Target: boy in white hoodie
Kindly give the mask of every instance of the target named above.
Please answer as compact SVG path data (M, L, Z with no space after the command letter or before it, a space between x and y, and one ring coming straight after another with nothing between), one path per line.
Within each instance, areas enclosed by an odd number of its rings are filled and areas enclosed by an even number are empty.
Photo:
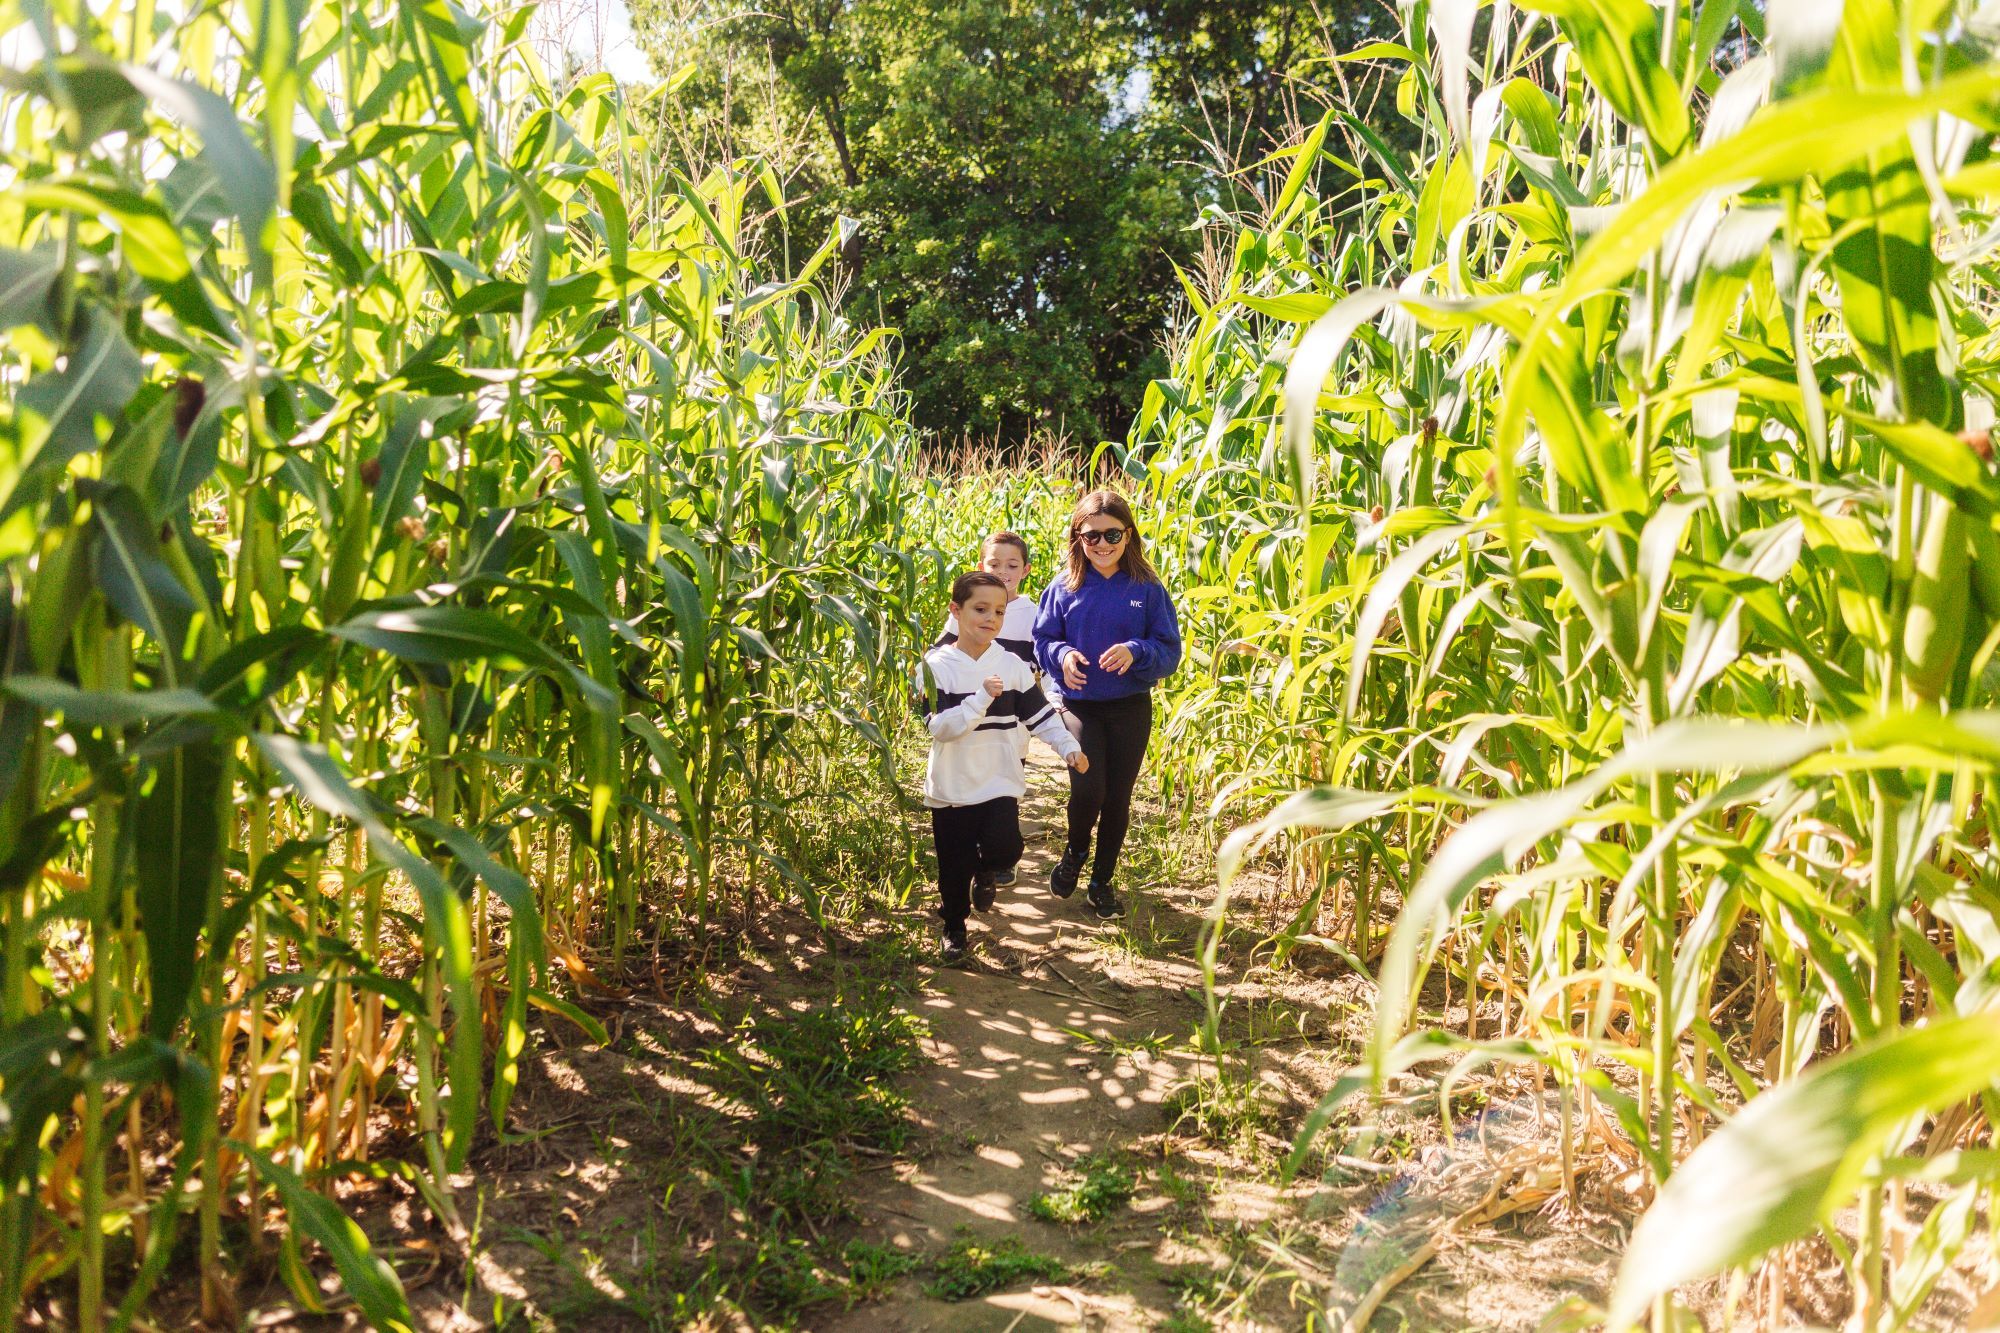
M971 907L984 911L994 905L997 875L1012 871L1023 851L1017 807L1026 790L1020 738L1023 728L1042 738L1080 772L1088 770L1080 745L1042 694L1033 667L996 641L1005 625L1010 591L999 576L982 571L960 575L950 593L957 641L931 649L924 658L929 680L923 707L932 740L924 786L924 802L930 807L939 872L944 961L962 959L967 949L965 923Z
M1044 694L1073 736L1080 736L1080 725L1065 711L1055 682L1043 675L1036 660L1032 629L1038 610L1037 601L1021 592L1021 586L1031 570L1027 540L1010 530L992 532L981 544L979 570L999 577L1007 594L1004 622L996 638L998 645L1026 661L1035 672ZM956 643L959 631L956 616L949 613L942 631L930 646L934 648ZM1024 761L1029 750L1030 731L1025 725L1017 730L1016 741ZM996 885L1006 888L1016 882L1013 869L996 872Z

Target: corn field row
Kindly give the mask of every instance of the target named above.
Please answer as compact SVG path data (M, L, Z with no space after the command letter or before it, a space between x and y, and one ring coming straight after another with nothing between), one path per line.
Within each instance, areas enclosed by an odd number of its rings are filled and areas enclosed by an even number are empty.
M1852 1285L1857 1328L1902 1326L1994 1206L2000 881L1993 845L2000 725L1994 702L2000 575L1992 444L1999 65L1989 8L1949 3L1430 2L1408 8L1404 38L1343 56L1401 68L1397 104L1423 145L1412 160L1337 106L1301 145L1255 172L1265 210L1210 232L1210 263L1189 273L1172 377L1155 384L1117 459L1139 488L1196 653L1177 682L1156 752L1180 798L1239 828L1221 847L1223 899L1243 866L1278 856L1292 911L1266 941L1268 956L1332 953L1378 983L1376 1041L1300 1140L1405 1070L1524 1066L1558 1092L1564 1187L1586 1172L1635 1176L1652 1200L1604 1317L1667 1328L1676 1285L1733 1269L1732 1320L1782 1311L1788 1243L1821 1231ZM1899 1209L1911 1180L1945 1190L1919 1230ZM1834 1228L1833 1213L1859 1200L1858 1225Z
M907 616L936 578L902 522L908 436L882 335L850 326L813 285L841 236L793 245L778 174L757 161L690 170L651 147L648 98L628 99L603 75L557 85L525 37L531 6L472 16L445 0L337 5L9 6L36 39L0 94L0 326L0 929L0 1328L14 1328L27 1300L60 1287L80 1329L128 1325L168 1267L197 1255L204 1317L229 1319L240 1263L277 1264L308 1309L319 1304L306 1246L324 1246L361 1313L378 1328L410 1322L398 1280L335 1206L333 1186L405 1135L402 1170L448 1230L460 1230L452 1183L480 1134L504 1136L532 1008L604 1036L574 998L655 954L748 920L780 892L819 910L829 874L896 888L912 873L875 700L895 697ZM829 791L887 830L886 854L868 866L815 864Z
M529 12L400 5L18 7L35 47L0 89L0 921L0 1328L59 1285L86 1329L128 1325L191 1242L206 1316L226 1319L239 1247L315 1301L304 1246L321 1245L371 1323L410 1322L398 1280L337 1209L334 1184L405 1133L401 1170L445 1227L474 1138L503 1135L533 1010L592 1029L579 991L789 894L817 913L835 880L906 888L922 871L898 827L892 728L911 636L933 612L942 559L994 526L1027 530L1043 578L1068 475L1048 466L935 477L914 466L885 333L852 327L814 286L844 238L791 238L779 173L751 160L696 171L652 147L649 103L597 78L558 84L524 39ZM1847 1274L1858 1328L1906 1326L1994 1209L2000 899L1992 792L2000 777L2000 486L1992 466L1999 29L1970 1L1430 0L1407 9L1405 39L1337 57L1394 64L1417 152L1398 152L1339 103L1303 142L1244 174L1265 208L1207 228L1209 262L1187 272L1172 365L1109 460L1126 472L1192 645L1154 746L1172 800L1222 829L1220 920L1243 866L1280 867L1288 911L1259 956L1331 953L1377 985L1376 1040L1300 1136L1302 1144L1406 1070L1522 1066L1554 1089L1563 1185L1631 1177L1651 1200L1603 1320L1671 1326L1675 1287L1730 1272L1730 1311L1777 1318L1802 1240L1818 1233ZM881 825L881 856L828 866L827 820ZM1903 1213L1915 1187L1937 1200L1918 1228Z

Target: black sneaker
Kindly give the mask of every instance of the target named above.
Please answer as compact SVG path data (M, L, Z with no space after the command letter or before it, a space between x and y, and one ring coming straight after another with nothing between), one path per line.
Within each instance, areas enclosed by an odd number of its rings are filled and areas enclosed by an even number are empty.
M1017 881L1017 871L1015 867L1009 867L992 872L992 882L999 887L1012 887Z
M974 909L982 913L992 909L996 899L997 876L991 871L981 871L976 873L971 892L971 899Z
M957 963L965 958L969 948L964 924L946 924L941 931L941 960L947 964Z
M1052 868L1050 874L1050 887L1055 896L1066 899L1073 894L1077 886L1083 863L1083 857L1066 851L1062 858Z
M1101 919L1113 919L1122 913L1122 905L1108 883L1093 879L1088 886L1086 896L1087 903L1095 915Z

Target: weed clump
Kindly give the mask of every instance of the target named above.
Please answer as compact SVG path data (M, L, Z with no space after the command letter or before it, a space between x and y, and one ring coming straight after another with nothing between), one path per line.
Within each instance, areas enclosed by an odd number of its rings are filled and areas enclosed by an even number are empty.
M756 1166L741 1203L797 1218L830 1218L845 1215L849 1149L856 1145L884 1152L901 1151L907 1134L906 1098L894 1085L894 1076L915 1067L921 1058L922 1020L899 1009L886 997L872 1004L852 995L847 1000L797 1013L756 1012L730 1044L710 1049L697 1061L710 1072L712 1090L748 1110L744 1149Z
M1084 1160L1062 1188L1036 1195L1027 1206L1030 1214L1042 1220L1071 1225L1100 1220L1125 1205L1131 1198L1137 1183L1136 1176L1131 1170L1109 1156L1098 1155Z
M1235 1077L1225 1074L1198 1076L1171 1092L1164 1104L1175 1128L1189 1127L1204 1140L1219 1146L1253 1149L1269 1115L1262 1085L1253 1078Z
M851 1306L881 1298L896 1280L922 1267L922 1259L918 1256L889 1246L857 1240L849 1243L842 1252L842 1259L847 1267L847 1304Z
M1027 1250L1016 1238L1006 1237L989 1245L968 1237L959 1239L935 1265L933 1281L925 1288L928 1295L948 1301L966 1301L1026 1280L1048 1282L1065 1280L1073 1275L1069 1266L1056 1258Z

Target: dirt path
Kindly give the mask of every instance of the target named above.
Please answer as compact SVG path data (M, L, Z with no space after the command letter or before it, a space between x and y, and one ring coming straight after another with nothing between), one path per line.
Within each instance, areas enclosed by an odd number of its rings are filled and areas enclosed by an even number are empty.
M907 1250L939 1254L963 1236L989 1243L1013 1236L1026 1248L1098 1272L1088 1283L1018 1283L978 1300L950 1303L924 1295L922 1278L903 1280L889 1297L826 1326L841 1330L1027 1330L1052 1327L1151 1328L1170 1318L1175 1298L1157 1259L1169 1199L1143 1169L1132 1202L1101 1221L1070 1226L1038 1220L1029 1211L1030 1200L1061 1183L1077 1164L1168 1129L1171 1118L1163 1103L1186 1074L1185 1057L1161 1053L1168 1044L1182 1045L1198 1015L1199 973L1183 951L1193 924L1186 913L1157 898L1128 893L1128 916L1102 923L1088 912L1081 892L1064 901L1051 895L1046 874L1062 845L1062 771L1051 762L1031 763L1031 794L1022 819L1029 846L1016 885L1002 890L994 911L973 918L973 956L963 968L938 968L913 1005L930 1025L932 1063L912 1076L908 1090L923 1133L892 1173L878 1173L857 1204L866 1238Z
M1302 1327L1312 1308L1343 1310L1499 1183L1519 1195L1518 1149L1554 1152L1534 1090L1492 1081L1464 1098L1454 1133L1439 1129L1432 1085L1407 1082L1365 1153L1283 1178L1293 1132L1367 1035L1370 985L1344 968L1251 966L1254 939L1293 910L1265 884L1239 897L1221 971L1225 1078L1191 1054L1204 1007L1196 958L1210 886L1208 851L1140 819L1125 859L1126 914L1109 923L1047 890L1047 870L1060 849L1065 774L1039 746L1023 820L1028 850L1017 881L972 927L973 957L959 968L910 962L908 925L873 917L843 936L779 915L733 941L735 952L654 964L652 983L591 995L608 1043L563 1022L540 1030L510 1112L511 1138L483 1144L456 1188L476 1231L467 1252L452 1251L396 1176L351 1199L378 1251L397 1264L425 1332L703 1329L1019 1333L1051 1328L1268 1333ZM1602 1299L1622 1240L1615 1212L1548 1219L1527 1206L1456 1240L1394 1292L1370 1327L1534 1329L1571 1298ZM246 1300L245 1326L304 1330L360 1326L352 1309L324 1318L304 1314L273 1273ZM1077 1201L1083 1183L1098 1186L1098 1220L1064 1224L1036 1215L1044 1195ZM893 1088L885 1125L868 1120L865 1090ZM921 1017L929 1033L917 1057L904 1012Z

